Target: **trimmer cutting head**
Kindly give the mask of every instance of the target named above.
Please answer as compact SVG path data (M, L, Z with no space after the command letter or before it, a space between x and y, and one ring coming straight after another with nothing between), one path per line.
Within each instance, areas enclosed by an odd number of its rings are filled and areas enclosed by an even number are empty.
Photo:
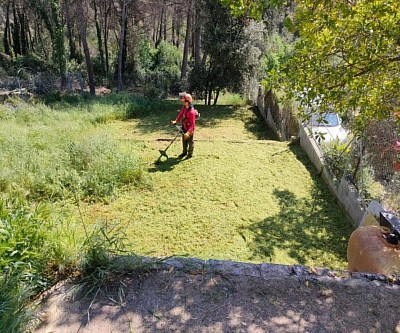
M168 155L167 155L165 150L159 150L159 151L161 155L160 157L166 157L164 158L168 159Z
M167 152L168 148L171 146L178 136L182 134L182 128L178 126L175 127L179 130L178 131L176 135L171 141L168 145L164 150L159 150L160 155L156 162L156 164L160 163L163 156L166 160L168 160L168 156L166 152Z

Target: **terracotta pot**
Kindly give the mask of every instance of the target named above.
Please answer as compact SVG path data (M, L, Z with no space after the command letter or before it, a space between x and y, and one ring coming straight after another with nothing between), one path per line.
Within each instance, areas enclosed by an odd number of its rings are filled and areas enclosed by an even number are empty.
M389 234L389 229L381 226L366 226L357 228L351 235L348 244L347 252L348 266L348 270L356 272L363 272L389 274L400 274L400 244L394 245L386 241L386 235Z

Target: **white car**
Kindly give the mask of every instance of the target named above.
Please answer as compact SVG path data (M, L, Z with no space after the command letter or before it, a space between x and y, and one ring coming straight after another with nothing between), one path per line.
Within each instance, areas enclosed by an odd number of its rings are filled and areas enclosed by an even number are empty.
M328 143L332 141L337 140L341 142L347 142L348 136L348 131L344 129L341 125L342 121L338 114L333 112L329 112L323 115L313 115L308 123L304 124L311 132L314 138L318 144L322 144L323 142Z

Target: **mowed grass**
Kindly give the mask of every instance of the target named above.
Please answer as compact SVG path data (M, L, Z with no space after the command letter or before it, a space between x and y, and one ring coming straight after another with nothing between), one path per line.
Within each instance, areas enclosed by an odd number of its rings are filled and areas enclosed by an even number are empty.
M176 117L180 105L178 100L154 101L123 94L91 99L73 98L54 104L27 104L11 101L0 108L2 151L0 155L0 191L11 196L25 196L34 207L39 201L51 205L51 220L64 231L54 233L55 238L63 236L62 245L73 258L89 227L99 222L116 223L123 227L131 250L140 255L159 256L174 255L242 261L305 265L334 268L346 268L346 243L352 230L351 222L337 204L303 151L299 146L276 141L250 107L228 105L213 107L196 106L201 113L195 136L195 150L193 159L180 161L175 157L181 153L180 137L168 150L169 159L158 164L154 163L176 133L176 129L168 123Z
M276 141L248 106L197 107L202 115L196 131L194 159L180 161L175 158L182 151L179 137L168 151L169 159L159 164L154 163L159 156L159 150L166 147L175 134L175 129L167 124L175 118L179 105L179 101L166 101L152 112L138 114L128 121L116 120L105 125L114 138L131 143L134 151L142 160L145 169L149 174L152 186L121 190L113 201L107 203L81 204L80 211L86 223L90 224L97 220L117 221L124 226L133 251L140 255L159 256L169 256L173 255L255 262L267 262L285 264L303 264L313 266L335 268L346 268L346 247L352 228L350 221L339 207L303 151L299 146Z

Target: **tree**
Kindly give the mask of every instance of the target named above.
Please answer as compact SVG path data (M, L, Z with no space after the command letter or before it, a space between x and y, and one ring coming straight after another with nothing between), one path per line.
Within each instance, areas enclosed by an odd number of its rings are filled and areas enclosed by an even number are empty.
M321 1L316 2L306 1L298 8L294 23L302 38L296 45L295 51L290 61L289 66L288 78L294 90L302 91L306 88L310 90L309 101L315 96L323 96L321 110L323 111L331 107L343 114L352 110L356 117L355 129L361 131L370 121L375 119L379 120L392 117L395 109L399 105L400 71L400 45L399 41L400 31L400 4L394 0L387 1L380 0L376 1L339 2L331 1L328 6Z
M126 50L126 35L128 15L128 9L131 4L134 0L123 0L121 10L121 21L119 39L118 61L117 64L117 92L121 92L123 88L122 76L124 60L124 53Z
M352 112L355 118L353 130L362 131L371 120L392 118L398 109L400 85L400 3L395 0L357 1L305 0L296 2L297 6L293 20L287 18L287 26L293 31L297 31L300 37L296 43L294 50L283 71L276 73L276 81L280 86L284 85L289 95L294 96L300 92L304 93L306 106L312 106L307 110L323 112L331 108L343 115ZM248 11L255 17L267 6L264 2L260 2L260 7L255 8L251 0L247 4ZM246 7L238 7L239 1L221 0L237 13L246 13ZM320 104L317 110L313 110L312 103L318 97Z
M181 80L185 78L187 74L188 59L189 49L189 43L191 38L192 26L192 11L191 9L192 5L192 1L189 1L188 4L186 14L186 32L184 45L182 62L181 71Z
M255 66L254 61L250 61L251 39L247 34L246 29L246 22L239 18L235 18L230 14L228 9L224 7L219 3L211 0L204 0L202 4L203 10L201 20L203 26L201 39L203 51L206 56L203 62L195 66L191 73L190 80L191 87L190 90L196 93L205 99L206 104L210 105L212 99L217 103L219 93L225 89L234 92L241 92L246 77L251 73ZM255 61L259 61L256 57Z
M55 63L57 63L61 80L61 86L62 88L66 86L66 61L64 47L64 31L61 19L60 0L52 0L50 3L52 17L53 27L53 34L52 38L53 46L53 56Z
M83 48L86 62L88 77L90 93L90 95L94 96L95 94L95 87L94 80L93 65L90 54L89 47L87 42L86 29L86 9L85 11L80 0L77 3L77 10L80 15L78 19L79 30Z
M64 32L63 25L61 19L61 15L60 0L53 0L49 1L50 3L40 0L28 0L29 5L37 12L39 16L43 21L50 35L51 40L52 44L52 57L54 62L58 68L61 80L61 86L62 88L66 86L66 62L64 46Z
M4 51L7 55L11 55L11 50L10 46L11 42L9 37L10 31L10 21L9 17L10 13L9 12L10 10L10 6L11 2L9 1L8 0L6 5L5 12L5 25L3 37L3 43Z

